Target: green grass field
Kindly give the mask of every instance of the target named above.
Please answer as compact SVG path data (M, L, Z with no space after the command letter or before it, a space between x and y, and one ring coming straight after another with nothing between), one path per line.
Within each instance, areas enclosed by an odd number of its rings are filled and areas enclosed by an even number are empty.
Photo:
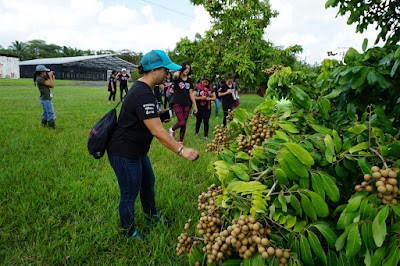
M107 160L107 156L97 161L87 153L87 138L90 130L97 120L110 110L112 105L107 105L108 94L105 81L103 86L89 86L84 82L56 80L53 103L56 115L56 130L40 127L41 107L38 100L39 93L31 79L22 79L16 80L0 79L0 145L1 149L0 166L0 265L187 265L187 258L175 256L175 250L177 238L188 218L198 219L197 196L208 188L210 175L206 167L216 159L216 155L212 153L205 153L206 143L201 134L197 139L194 134L195 118L190 117L185 140L185 146L197 149L200 153L200 158L194 162L187 161L165 148L155 138L149 154L156 176L156 199L158 210L167 217L174 220L172 227L168 228L161 224L150 227L145 225L139 199L136 206L137 224L149 240L143 243L126 239L120 235L118 209L119 191L115 175ZM242 95L241 100L241 107L251 110L264 100L257 95ZM210 126L210 140L214 126L222 122L222 108L219 120L212 116ZM169 128L175 120L164 125Z

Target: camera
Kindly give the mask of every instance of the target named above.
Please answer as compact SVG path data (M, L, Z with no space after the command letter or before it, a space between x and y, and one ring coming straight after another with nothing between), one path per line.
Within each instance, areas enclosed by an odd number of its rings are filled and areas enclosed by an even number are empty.
M53 72L53 76L55 77L55 71L49 71L47 72L46 73L46 77L49 78L49 74L47 73L52 72Z

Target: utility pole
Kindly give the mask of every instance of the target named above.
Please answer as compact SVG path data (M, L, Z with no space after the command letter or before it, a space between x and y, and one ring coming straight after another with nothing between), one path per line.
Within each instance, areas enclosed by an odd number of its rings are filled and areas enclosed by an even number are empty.
M345 57L346 51L351 47L339 47L337 48L342 50L343 51L338 54L342 56L342 58L341 60L343 61L344 59L344 55Z

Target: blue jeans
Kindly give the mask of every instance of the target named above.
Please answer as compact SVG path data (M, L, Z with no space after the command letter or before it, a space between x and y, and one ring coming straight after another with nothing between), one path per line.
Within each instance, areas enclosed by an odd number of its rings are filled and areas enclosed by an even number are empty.
M53 105L51 100L41 100L40 98L40 102L42 106L43 110L42 117L42 121L48 121L55 120L56 117L54 111Z
M134 220L134 209L135 201L140 191L140 197L142 206L144 213L150 216L157 214L155 203L155 197L154 188L155 178L150 161L147 154L134 159L131 159L124 157L109 155L109 161L117 177L120 191L119 213L121 226L125 234L129 236L135 231Z
M215 115L217 118L220 106L220 102L221 102L217 97L215 100Z

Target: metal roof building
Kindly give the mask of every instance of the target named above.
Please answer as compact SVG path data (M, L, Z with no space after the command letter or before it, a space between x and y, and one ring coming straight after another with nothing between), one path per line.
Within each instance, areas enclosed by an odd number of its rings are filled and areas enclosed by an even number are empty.
M118 57L114 54L107 54L105 55L99 55L81 56L71 57L49 58L38 59L23 61L19 62L20 74L20 78L32 78L35 72L36 66L41 64L54 71L57 79L66 80L106 80L110 74L111 70L115 70L119 71L123 68L126 68L128 73L137 68L138 67Z

